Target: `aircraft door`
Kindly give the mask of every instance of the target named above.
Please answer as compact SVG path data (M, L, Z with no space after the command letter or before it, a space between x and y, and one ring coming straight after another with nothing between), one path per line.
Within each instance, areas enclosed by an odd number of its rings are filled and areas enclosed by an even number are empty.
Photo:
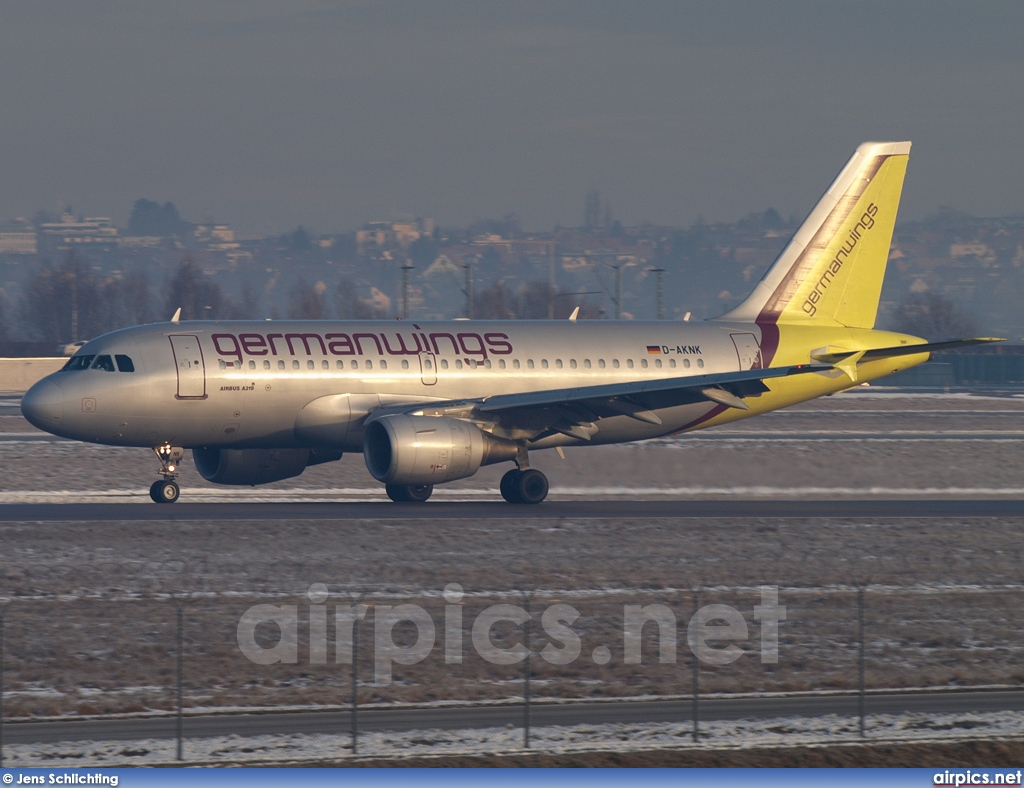
M175 360L177 373L177 398L182 399L201 399L206 397L205 364L198 337L191 335L171 335L169 338Z
M436 370L437 364L435 355L430 352L421 352L419 355L421 370L421 380L424 385L434 385L437 381L437 374Z
M761 350L757 339L753 334L747 333L734 333L730 335L738 355L740 371L763 368Z

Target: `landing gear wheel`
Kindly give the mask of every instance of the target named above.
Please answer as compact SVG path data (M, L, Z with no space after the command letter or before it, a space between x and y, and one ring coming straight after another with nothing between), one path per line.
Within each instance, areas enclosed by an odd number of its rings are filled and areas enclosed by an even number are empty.
M534 469L530 469L520 472L514 488L520 503L529 504L539 504L546 498L549 490L549 484L547 478L541 471Z
M429 499L433 491L433 485L428 484L424 485L409 485L387 484L385 488L388 496L392 501L399 503L405 502L416 503L423 503Z
M158 480L151 485L150 492L151 499L157 503L173 503L177 501L180 495L180 489L176 482L172 480Z
M539 504L548 496L549 484L547 478L541 471L534 469L529 469L522 471L514 469L505 474L500 483L501 494L506 501L513 504Z
M503 498L509 503L515 504L520 502L516 495L516 485L520 472L518 469L513 468L503 475L500 482L500 491Z

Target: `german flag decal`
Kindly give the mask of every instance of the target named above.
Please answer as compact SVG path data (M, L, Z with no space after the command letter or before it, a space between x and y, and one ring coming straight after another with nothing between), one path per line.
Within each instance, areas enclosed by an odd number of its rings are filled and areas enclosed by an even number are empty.
M649 355L660 354L663 352L661 346L657 346L647 345L647 352Z

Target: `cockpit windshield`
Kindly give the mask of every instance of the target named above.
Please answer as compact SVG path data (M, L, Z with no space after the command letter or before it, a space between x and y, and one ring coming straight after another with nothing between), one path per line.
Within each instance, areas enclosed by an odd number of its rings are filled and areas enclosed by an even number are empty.
M88 369L95 358L95 355L74 355L63 368L65 370L79 370Z
M110 372L115 372L114 364L110 355L103 354L105 355L98 355L90 368Z

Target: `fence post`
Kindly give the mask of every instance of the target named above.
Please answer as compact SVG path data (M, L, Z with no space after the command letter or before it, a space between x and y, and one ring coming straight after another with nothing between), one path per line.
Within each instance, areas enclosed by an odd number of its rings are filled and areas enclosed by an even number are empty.
M865 644L864 621L865 593L865 583L858 583L858 633L859 649L858 664L859 686L859 733L861 738L865 738Z
M530 714L531 692L530 680L531 676L531 617L530 604L532 595L525 595L525 608L527 615L525 623L525 639L526 655L524 665L524 749L530 748Z
M4 673L5 645L4 641L5 621L6 612L9 602L0 606L0 768L3 768L4 762L4 741L3 737L4 713L5 677Z
M693 669L692 676L692 709L693 727L692 738L696 744L699 740L699 723L700 719L699 710L700 680L700 663L699 646L698 649L691 649L693 657L692 662ZM693 615L696 616L700 608L700 594L699 589L693 589L694 611Z
M176 759L179 761L183 760L183 661L184 639L184 604L182 600L175 598L175 604L177 616L177 686L176 719Z
M354 615L352 627L352 656L351 679L351 715L350 724L351 746L353 755L357 754L358 742L358 653L358 633L359 615Z

